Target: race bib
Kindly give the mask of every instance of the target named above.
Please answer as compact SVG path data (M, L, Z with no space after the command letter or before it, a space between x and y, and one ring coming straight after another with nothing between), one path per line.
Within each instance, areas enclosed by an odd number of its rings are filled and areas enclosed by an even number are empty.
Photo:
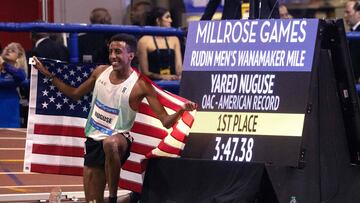
M96 129L106 134L111 135L116 125L118 118L119 110L107 106L101 103L100 101L96 100L91 117L91 125Z

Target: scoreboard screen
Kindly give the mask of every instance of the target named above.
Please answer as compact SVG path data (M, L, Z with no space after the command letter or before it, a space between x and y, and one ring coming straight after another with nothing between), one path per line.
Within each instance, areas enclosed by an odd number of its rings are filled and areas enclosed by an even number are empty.
M182 157L227 161L276 163L283 165L297 165L301 151L301 142L308 103L311 74L313 65L316 37L319 23L317 19L306 19L272 20L242 20L220 21L205 21L191 22L189 26L180 91L181 95L199 104L198 111L195 116L195 120L183 152Z

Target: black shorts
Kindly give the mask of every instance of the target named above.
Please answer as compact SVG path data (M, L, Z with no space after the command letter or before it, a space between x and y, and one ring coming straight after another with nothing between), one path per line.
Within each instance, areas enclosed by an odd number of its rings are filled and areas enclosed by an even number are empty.
M103 149L103 141L98 141L94 140L91 138L87 138L85 142L86 152L84 156L84 165L87 166L99 166L104 167L105 163L105 153ZM123 157L121 161L121 165L123 165L130 155L130 150L132 142L132 141L131 137L124 136L127 141L128 147L124 157Z

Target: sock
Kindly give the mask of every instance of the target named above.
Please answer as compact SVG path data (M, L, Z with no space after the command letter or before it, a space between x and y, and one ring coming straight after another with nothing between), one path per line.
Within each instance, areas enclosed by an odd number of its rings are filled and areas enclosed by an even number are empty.
M109 201L107 202L112 203L117 203L117 197L109 197Z

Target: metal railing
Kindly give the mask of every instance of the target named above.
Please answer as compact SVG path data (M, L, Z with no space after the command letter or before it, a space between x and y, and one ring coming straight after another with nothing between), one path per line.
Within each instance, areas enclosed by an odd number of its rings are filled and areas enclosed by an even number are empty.
M183 30L175 28L169 28L149 26L118 25L98 24L82 24L70 23L66 24L62 23L42 23L37 22L33 23L0 23L0 31L13 32L60 32L69 33L69 44L70 62L79 62L78 45L78 33L91 32L99 33L103 32L110 33L124 33L138 35L148 35L171 36L182 36L185 34Z

